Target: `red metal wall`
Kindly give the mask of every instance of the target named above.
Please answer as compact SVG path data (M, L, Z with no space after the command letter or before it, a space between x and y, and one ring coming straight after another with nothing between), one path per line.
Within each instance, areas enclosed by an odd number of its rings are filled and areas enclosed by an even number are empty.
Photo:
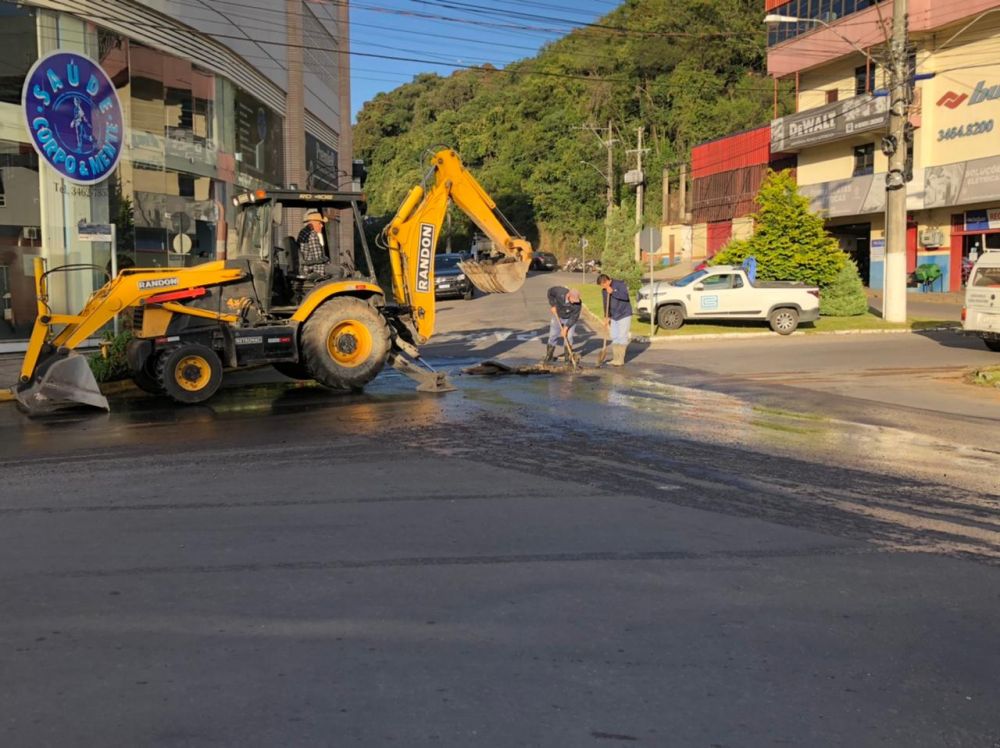
M768 165L770 157L770 125L725 137L696 146L691 151L692 179L697 180L716 174L752 166Z
M732 222L729 220L707 223L707 256L712 257L729 241L732 235Z

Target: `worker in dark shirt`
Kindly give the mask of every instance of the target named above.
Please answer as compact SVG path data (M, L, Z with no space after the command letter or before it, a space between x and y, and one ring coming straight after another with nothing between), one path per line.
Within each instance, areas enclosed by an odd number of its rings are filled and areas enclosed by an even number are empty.
M544 362L550 362L554 360L555 349L561 337L567 344L565 354L567 362L571 362L571 351L574 329L580 317L582 305L579 291L561 286L549 287L547 296L551 314L548 340Z
M612 280L606 273L598 276L597 283L602 289L603 307L605 311L604 323L609 329L609 333L612 343L612 357L611 366L624 366L633 310L630 301L629 291L626 283L621 280Z

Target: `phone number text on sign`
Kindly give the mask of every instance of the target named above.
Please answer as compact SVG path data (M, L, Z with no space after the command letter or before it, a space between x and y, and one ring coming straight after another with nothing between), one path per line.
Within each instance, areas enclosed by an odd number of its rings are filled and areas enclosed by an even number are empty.
M971 123L956 127L952 127L945 130L938 130L937 140L941 141L970 136L988 133L994 129L994 119Z

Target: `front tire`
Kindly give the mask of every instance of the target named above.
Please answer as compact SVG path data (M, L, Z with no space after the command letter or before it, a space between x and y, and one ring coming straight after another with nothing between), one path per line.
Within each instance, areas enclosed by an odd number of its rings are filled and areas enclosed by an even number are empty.
M1000 339L994 338L983 338L983 342L989 350L996 352L1000 352Z
M664 306L657 310L657 325L661 328L671 330L678 329L683 326L685 320L683 311L681 307L674 305Z
M782 335L789 335L797 329L799 322L799 314L797 310L793 308L782 308L772 311L769 317L769 324L772 330Z
M184 344L159 356L157 363L157 381L163 392L178 403L187 404L201 403L212 397L218 390L222 382L223 370L221 361L216 353L212 349L200 344Z
M384 366L390 347L390 335L388 326L380 313L365 301L352 297L337 297L322 304L305 323L302 335L302 350L305 363L313 378L329 388L358 390L377 376Z

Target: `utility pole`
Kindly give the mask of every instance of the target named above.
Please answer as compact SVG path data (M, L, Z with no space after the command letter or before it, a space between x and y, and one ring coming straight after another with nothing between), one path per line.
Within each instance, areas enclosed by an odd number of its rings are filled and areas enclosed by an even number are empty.
M643 226L644 192L644 180L642 176L642 159L643 149L642 144L644 127L639 127L637 131L637 168L640 174L640 180L637 185L636 216L636 223L637 229L635 245L637 262L641 260L641 234Z
M607 148L607 199L606 216L609 218L614 204L614 182L613 159L613 146L615 141L612 137L612 121L609 119L607 131L607 139L601 142Z
M643 220L644 178L642 167L642 156L644 152L643 144L643 127L638 127L637 132L637 148L634 152L637 156L637 169L626 174L626 184L636 184L636 215L635 258L636 262L641 261L641 236ZM633 153L630 149L627 153Z
M884 278L883 318L887 322L905 322L907 317L906 282L906 179L904 174L909 145L906 136L911 86L908 67L907 0L894 0L892 38L890 45L889 88L890 97L889 136L883 144L883 149L889 157L888 170L886 177L885 253Z
M667 226L671 225L670 217L670 192L669 179L670 171L668 166L664 166L662 174L662 208L661 212L662 218L662 224Z

